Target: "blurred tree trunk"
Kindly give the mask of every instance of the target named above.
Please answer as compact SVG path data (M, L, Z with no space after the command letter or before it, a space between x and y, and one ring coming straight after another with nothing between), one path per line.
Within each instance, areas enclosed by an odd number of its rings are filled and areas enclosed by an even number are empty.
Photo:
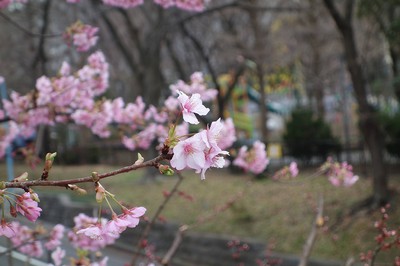
M365 15L372 18L376 22L379 27L380 31L386 40L388 47L388 52L392 61L391 67L394 80L393 86L394 92L398 101L400 101L400 75L398 66L400 53L400 39L398 35L400 19L399 11L400 7L400 1L365 0L359 2L359 10L361 15Z
M36 53L32 61L32 72L37 74L36 76L48 75L48 69L47 65L48 61L48 57L46 53L46 36L47 32L50 25L51 0L46 0L43 4L43 11L41 20L42 20L40 32L41 35L39 39ZM37 136L35 145L36 151L36 156L43 157L47 152L51 152L50 126L46 125L40 125L37 132ZM36 105L36 102L33 103Z
M154 19L149 18L145 21L150 28L148 31L140 31L140 33L145 33L144 36L139 36L140 25L136 25L132 17L134 13L130 13L126 10L118 9L118 13L100 9L102 8L98 3L94 3L94 6L99 9L101 17L118 49L138 84L135 90L135 95L141 95L146 103L158 105L163 90L168 88L161 69L161 52L163 43L167 33L167 29L165 25L167 24L165 16L163 16L163 10L159 9L158 16ZM136 49L131 49L133 45Z
M267 126L268 116L268 110L266 106L266 96L265 89L264 72L264 68L262 64L257 64L257 74L260 90L260 107L259 105L260 111L260 115L261 139L264 143L266 143L268 139L268 130Z
M351 0L346 0L345 5L345 15L340 14L333 0L324 0L325 5L334 20L339 31L342 37L342 42L344 49L346 62L352 81L356 98L358 103L359 113L359 125L360 131L363 136L371 157L372 168L373 172L373 188L372 203L374 206L381 205L387 202L389 198L388 179L384 162L384 137L377 116L377 114L369 104L367 100L366 82L364 77L355 42L354 32L352 22L352 18L355 1Z
M309 25L313 30L313 32L307 40L306 40L310 46L312 52L311 81L311 88L313 97L315 100L315 104L312 108L316 111L319 118L324 119L325 115L324 96L324 86L322 78L322 65L321 50L322 42L320 34L321 29L318 26L318 20L320 15L319 10L315 8L316 4L316 0L309 0L309 12L307 12L307 21Z
M268 110L266 107L267 97L265 92L264 69L264 57L266 50L266 39L269 32L261 28L261 14L255 9L248 9L249 14L252 28L254 32L254 54L252 60L254 60L256 64L256 74L258 82L260 93L260 100L259 104L260 112L260 122L261 140L265 143L267 142L268 136L267 122L268 118ZM257 0L252 0L252 4L257 4Z

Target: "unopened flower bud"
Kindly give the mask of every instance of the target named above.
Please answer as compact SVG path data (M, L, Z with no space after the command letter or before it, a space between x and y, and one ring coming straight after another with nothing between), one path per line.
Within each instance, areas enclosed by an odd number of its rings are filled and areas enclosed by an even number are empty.
M69 183L68 188L71 189L71 190L76 192L80 195L86 195L87 193L87 191L86 190L81 188L76 185L70 185Z
M52 153L47 153L45 159L45 165L44 169L45 171L49 171L51 168L55 158L57 154L56 152Z
M93 182L98 182L99 181L99 177L97 172L92 172L92 174L91 174Z
M40 202L40 200L37 194L38 193L36 193L31 190L30 191L30 197L33 201L38 202Z
M10 215L14 217L17 217L17 213L16 208L12 205L10 205Z
M172 148L176 146L179 141L179 139L176 135L176 125L171 125L169 129L168 136L169 137L165 140L164 144L170 148Z
M5 183L6 182L2 181L0 183L0 188L1 190L6 188Z
M144 162L144 158L139 152L138 154L138 158L135 162L134 165L139 165L143 163Z
M174 172L170 167L171 166L165 165L160 165L159 168L159 172L164 175L171 176L175 173Z
M105 198L105 194L106 190L104 188L101 184L97 182L96 185L96 200L98 203L102 203L103 199Z
M17 177L16 177L12 180L15 182L20 182L27 181L28 179L28 175L30 175L26 172L23 173Z
M48 160L54 161L55 158L57 154L56 152L52 153L47 153L45 159Z

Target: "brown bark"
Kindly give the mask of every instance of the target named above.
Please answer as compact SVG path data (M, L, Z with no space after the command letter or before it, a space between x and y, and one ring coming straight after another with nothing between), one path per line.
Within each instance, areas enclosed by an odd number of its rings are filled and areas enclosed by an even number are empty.
M354 5L354 0L346 0L345 15L340 14L337 8L332 0L324 0L325 5L333 18L342 37L342 42L344 49L346 61L353 85L355 94L358 104L360 119L359 124L359 128L371 156L371 160L373 173L373 193L372 198L373 200L372 205L381 205L387 202L389 197L388 179L384 162L384 152L383 133L380 127L376 112L372 108L367 101L366 82L364 77L355 42L354 33L352 23L352 16Z

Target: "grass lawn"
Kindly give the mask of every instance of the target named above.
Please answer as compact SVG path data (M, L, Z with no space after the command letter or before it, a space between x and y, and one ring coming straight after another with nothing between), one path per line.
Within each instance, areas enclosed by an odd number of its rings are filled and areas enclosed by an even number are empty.
M215 210L222 207L231 199L243 192L243 197L236 200L230 208L192 229L199 232L210 232L235 236L239 238L253 238L263 241L273 241L277 244L275 251L300 255L315 215L315 207L319 195L323 195L325 200L326 230L321 229L311 257L345 260L353 255L357 260L360 253L375 248L374 238L377 234L372 224L380 217L379 212L369 213L361 213L351 218L342 219L339 227L334 232L328 228L337 220L338 215L344 212L356 202L371 194L370 180L362 179L350 188L336 188L330 185L325 177L309 178L309 174L303 173L293 182L278 183L268 179L253 181L252 177L244 174L234 175L227 170L217 170L213 169L207 172L205 181L201 181L198 175L186 171L184 180L179 189L183 195L190 195L194 200L189 200L183 196L174 196L162 214L167 221L191 225L203 217L214 214ZM120 200L126 202L133 206L145 206L148 210L147 215L152 217L163 198L163 191L169 191L177 181L177 177L163 177L153 182L143 182L144 171L141 170L105 179L100 183ZM91 165L89 166L54 166L50 178L59 179L87 176L93 171L101 173L118 168L104 165ZM390 179L391 188L396 192L390 212L392 227L398 227L400 223L399 197L400 187L399 175ZM378 261L392 265L395 256L400 254L399 247L389 252L385 251L378 256ZM52 193L73 193L60 188L40 189ZM41 172L40 168L30 173L31 179L38 178ZM88 195L79 199L95 203L94 195ZM16 166L16 174L27 170L27 166ZM82 186L92 192L93 185L86 184ZM4 165L0 165L0 170L5 174Z

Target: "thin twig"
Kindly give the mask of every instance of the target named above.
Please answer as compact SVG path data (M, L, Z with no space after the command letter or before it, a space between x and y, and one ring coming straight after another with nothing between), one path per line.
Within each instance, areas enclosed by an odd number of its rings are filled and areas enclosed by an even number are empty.
M184 235L188 230L205 223L217 217L218 215L232 207L235 202L242 197L246 188L248 188L251 183L252 182L248 182L243 190L239 192L233 197L226 202L221 206L217 208L209 215L197 220L197 222L191 225L182 225L179 229L176 234L173 242L169 249L161 261L161 264L165 266L169 265L170 261L177 251L181 244L183 240Z
M177 173L178 179L174 186L171 190L169 194L164 198L164 200L158 208L156 212L151 220L146 226L141 235L136 245L136 250L139 250L142 244L142 243L147 237L155 222L156 221L168 202L177 191L184 178L182 174L178 171L175 173ZM136 261L138 257L138 252L137 254L136 252L131 261L131 265L134 266Z
M31 31L25 28L18 23L2 12L0 12L0 17L4 18L5 20L20 30L24 33L32 37L41 37L50 38L61 37L62 35L61 33L49 34L43 34L31 32Z
M175 236L173 243L168 251L163 258L161 262L162 265L167 266L181 244L183 240L183 237L185 233L189 228L189 226L185 225L184 225L180 227Z
M320 196L318 207L317 214L312 226L310 233L304 246L302 255L300 259L299 266L305 266L308 264L308 260L314 245L317 234L317 232L318 228L322 225L323 217L323 209L324 201L322 196Z
M383 248L384 250L385 245L381 244L382 245L378 245L374 250L369 263L368 265L371 266L375 265L375 261L377 256L380 252L380 250L381 252ZM389 247L390 246L395 245L398 241L398 239L396 238L394 239L390 242L388 242Z

